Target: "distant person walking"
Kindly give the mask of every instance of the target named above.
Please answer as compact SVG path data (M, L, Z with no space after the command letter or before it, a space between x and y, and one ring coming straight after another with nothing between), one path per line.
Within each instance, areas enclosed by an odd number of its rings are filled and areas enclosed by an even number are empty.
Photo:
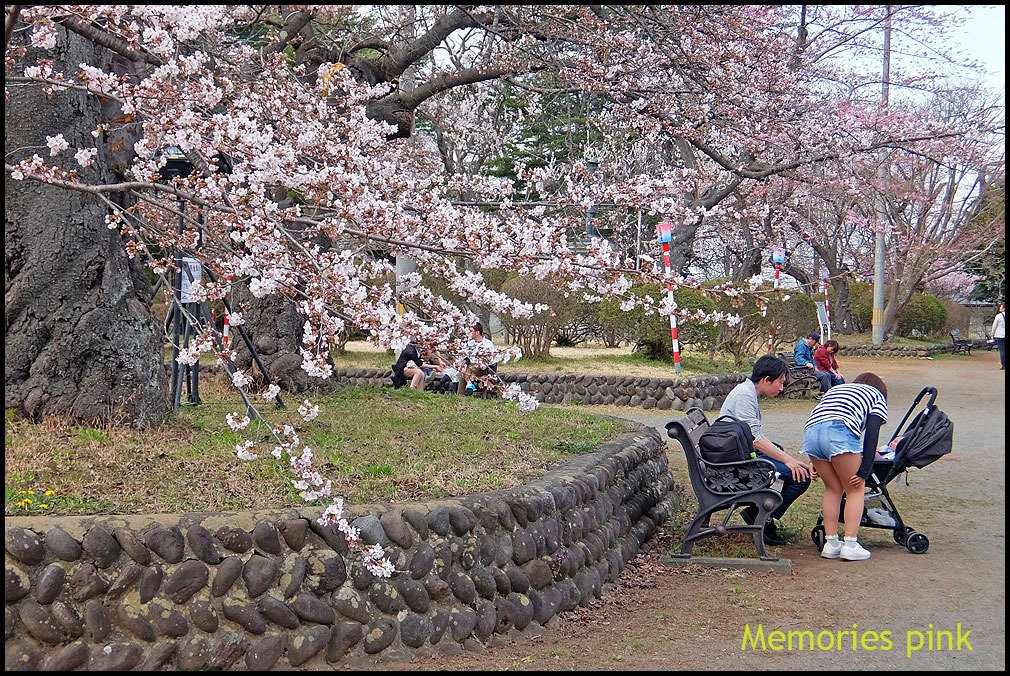
M1000 358L1000 370L1005 370L1005 303L1001 302L999 306L999 310L994 319L991 330L992 337L998 349Z

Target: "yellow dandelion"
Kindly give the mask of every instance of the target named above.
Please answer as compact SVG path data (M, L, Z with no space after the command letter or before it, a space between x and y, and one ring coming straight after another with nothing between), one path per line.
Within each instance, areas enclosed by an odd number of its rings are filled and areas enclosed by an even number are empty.
M35 494L34 490L28 490L26 494L33 495Z
M50 506L48 504L44 503L40 503L38 507L42 509L46 509Z
M44 495L46 496L50 496L54 495L54 491L52 490L47 490Z

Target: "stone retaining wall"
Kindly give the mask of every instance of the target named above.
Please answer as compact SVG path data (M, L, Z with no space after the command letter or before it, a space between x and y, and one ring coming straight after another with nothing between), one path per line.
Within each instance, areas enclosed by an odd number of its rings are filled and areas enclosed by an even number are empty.
M715 374L673 379L623 376L602 376L563 374L509 373L498 374L506 384L518 383L525 392L532 394L541 402L553 403L634 406L645 409L684 410L695 407L711 410L718 408L732 388L747 377L743 374ZM391 386L391 373L389 369L367 368L338 368L336 372L336 382L349 385Z
M677 506L662 439L655 430L640 428L588 454L572 459L540 479L515 489L421 504L358 507L353 510L364 541L384 544L398 571L388 581L367 574L340 535L313 522L319 510L288 510L275 512L93 517L14 517L5 519L5 670L147 670L331 668L340 662L365 668L374 659L406 660L415 655L453 654L540 635L554 617L596 598Z
M839 356L869 356L892 357L925 357L937 354L954 352L954 345L947 343L912 347L908 346L903 347L891 346L840 346ZM973 348L985 349L987 342L983 341L973 341Z

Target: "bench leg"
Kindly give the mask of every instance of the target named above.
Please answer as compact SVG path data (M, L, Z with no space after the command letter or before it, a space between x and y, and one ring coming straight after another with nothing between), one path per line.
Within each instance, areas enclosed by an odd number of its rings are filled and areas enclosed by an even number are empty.
M754 524L745 526L729 526L728 521L732 514L738 510L739 504L734 503L730 505L718 505L703 513L698 514L692 521L687 530L680 552L676 554L676 558L691 558L694 544L699 540L715 535L733 532L749 532L752 536L757 554L761 560L778 560L778 557L770 556L765 548L763 537L764 525L770 517L771 511L760 505L755 505L759 511ZM714 511L728 510L720 525L716 527L710 527L710 521Z
M703 529L708 529L712 513L710 512L698 514L691 523L685 535L685 539L679 554L676 554L677 558L690 558L692 554L694 544L697 540L712 534L713 533L703 533Z

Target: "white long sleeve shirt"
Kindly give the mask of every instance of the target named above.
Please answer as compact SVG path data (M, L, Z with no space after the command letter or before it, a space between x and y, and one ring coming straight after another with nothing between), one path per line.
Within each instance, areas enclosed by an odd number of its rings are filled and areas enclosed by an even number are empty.
M992 338L1005 338L1005 311L996 314L992 325L991 334Z

